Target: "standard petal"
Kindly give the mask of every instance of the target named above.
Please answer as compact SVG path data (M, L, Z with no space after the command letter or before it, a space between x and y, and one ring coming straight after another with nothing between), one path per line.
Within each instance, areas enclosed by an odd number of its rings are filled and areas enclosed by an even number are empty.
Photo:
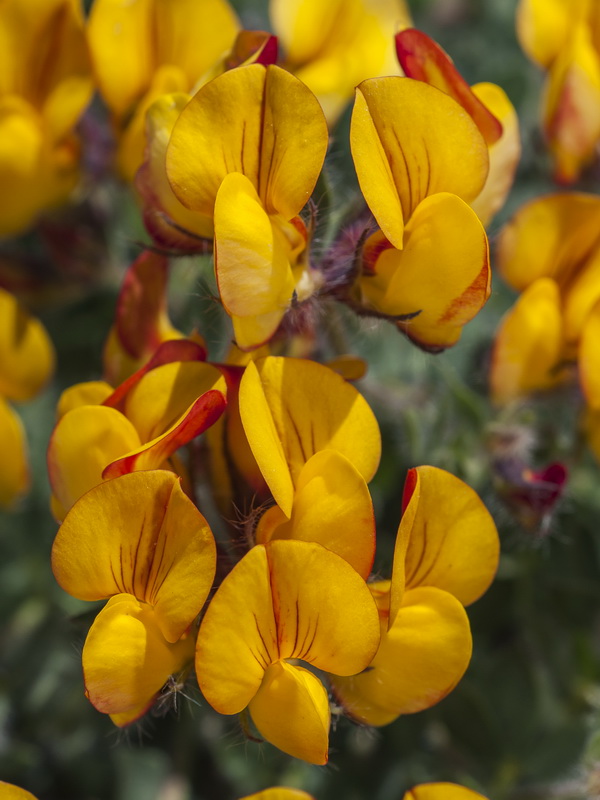
M497 250L498 267L505 281L517 291L522 291L540 277L553 278L561 287L567 285L574 272L600 243L600 198L596 195L580 193L561 193L535 199L522 207L502 231Z
M52 551L52 564L55 577L63 589L79 599L97 600L121 593L131 594L154 607L156 623L167 641L176 642L201 610L213 580L216 560L214 539L205 519L183 492L176 476L166 471L148 471L128 474L97 486L83 497L70 511L58 532Z
M485 141L472 119L457 102L439 90L424 83L406 78L389 77L364 81L358 89L351 127L351 147L359 182L368 205L387 238L398 248L402 247L401 231L397 224L399 219L408 220L419 204L428 196L440 192L452 192L467 201L473 200L482 190L488 171L488 155ZM394 190L399 200L394 202Z
M480 597L488 588L496 573L499 556L499 538L493 519L476 492L465 483L450 473L434 467L422 466L416 468L406 481L413 489L400 525L409 524L408 542L405 555L405 585L407 590L423 586L433 586L454 595L463 605L469 605ZM392 625L395 614L391 608L389 621ZM412 513L413 504L417 510ZM403 530L399 536L405 535Z
M306 669L279 661L269 667L258 692L250 703L249 708L252 719L260 734L269 742L288 754L313 764L326 764L328 759L328 738L330 722L329 700L326 689L318 678Z
M307 87L290 73L276 66L269 66L266 71L258 191L268 213L281 215L288 220L296 216L307 203L312 193L323 164L328 145L328 134L326 121L317 99Z
M403 250L388 248L381 253L374 266L374 274L366 273L359 284L366 300L376 310L393 317L410 316L408 322L399 322L398 326L415 342L427 348L444 348L454 345L461 335L462 327L476 315L486 302L490 292L491 273L487 238L483 226L471 208L456 195L441 193L426 198L416 209L406 229Z
M564 349L563 326L559 290L555 282L548 278L539 278L517 300L515 304L504 316L497 331L491 358L490 373L490 389L494 403L502 405L535 392L548 390L560 384L567 377L561 365Z
M86 696L98 711L114 715L122 715L132 710L139 716L149 707L169 676L182 670L193 658L193 636L170 644L164 637L158 625L152 608L129 594L121 594L112 598L98 615L89 631L83 650L82 658Z
M27 448L24 430L20 419L14 410L0 397L0 450L4 455L0 460L0 508L8 508L23 494L27 491L30 481L29 470L27 460Z
M256 543L265 543L273 539L294 539L316 542L344 558L365 579L369 576L375 553L375 521L371 498L365 481L349 461L338 452L323 450L311 457L302 470L298 480L290 521L276 505L261 517L256 533Z
M41 390L52 374L55 362L55 355L52 343L43 325L36 319L30 316L12 294L0 289L0 394L8 399L21 402L30 399Z
M379 639L379 624L376 606L365 582L345 560L318 544L291 540L275 540L266 545L274 610L277 625L280 659L297 658L312 664L320 669L340 675L351 675L365 668L377 650Z
M139 447L141 443L135 428L127 418L114 409L96 405L76 407L63 416L56 425L50 439L47 457L49 481L53 492L66 512L75 501L91 488L102 482L102 473L107 465L121 456Z
M294 485L304 465L314 453L325 449L338 451L350 461L367 482L372 478L378 466L381 452L381 440L377 422L369 406L356 389L331 370L319 364L301 359L270 357L248 365L240 386L240 411L245 432L255 457L278 505L289 518L291 512Z
M437 43L423 32L413 28L406 28L395 35L396 50L400 64L406 77L422 81L443 91L459 103L474 121L489 146L498 141L502 134L502 123L489 108L474 92L455 67L451 58Z
M334 692L348 713L354 718L371 725L386 725L402 714L417 712L430 707L445 697L456 685L464 674L471 658L472 642L468 618L462 604L447 592L431 587L420 587L406 592L394 625L387 631L383 630L380 647L368 669L358 675L346 678L331 678Z
M199 685L207 701L221 714L234 714L242 711L258 691L267 667L278 659L277 631L269 575L269 568L265 547L257 546L245 555L224 579L205 612L198 635L196 653L196 672Z
M516 110L503 90L497 85L490 83L480 83L472 87L472 91L495 116L501 122L502 132L501 138L489 147L489 172L483 189L476 199L471 202L471 206L486 227L494 215L501 209L512 186L521 154L521 145L519 123Z
M246 176L257 191L269 214L279 213L289 220L296 215L309 199L319 174L327 146L326 125L317 101L307 88L291 75L278 67L254 64L228 71L202 87L186 107L175 124L167 152L167 173L175 195L188 208L212 216L217 192L226 175L235 172ZM302 136L297 135L299 122L302 126Z

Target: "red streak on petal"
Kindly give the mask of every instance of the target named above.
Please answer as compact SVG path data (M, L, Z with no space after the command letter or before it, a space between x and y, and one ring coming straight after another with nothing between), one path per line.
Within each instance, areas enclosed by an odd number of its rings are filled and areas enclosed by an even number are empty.
M455 67L451 58L437 43L421 31L410 28L397 33L395 38L397 57L406 76L429 84L448 94L466 110L476 124L487 144L491 145L501 138L503 130L502 124L475 95L468 84Z
M146 446L113 462L106 467L102 474L103 479L107 479L120 476L136 470L139 459L143 456L150 454L157 468L180 447L188 443L211 426L218 420L225 410L227 402L223 394L216 390L209 390L196 400L180 423L165 435L161 437L150 446Z
M166 364L176 362L198 361L205 362L207 354L206 349L196 342L188 339L179 339L165 341L159 346L150 360L122 383L114 391L103 403L103 405L122 410L127 395L146 373L155 368Z

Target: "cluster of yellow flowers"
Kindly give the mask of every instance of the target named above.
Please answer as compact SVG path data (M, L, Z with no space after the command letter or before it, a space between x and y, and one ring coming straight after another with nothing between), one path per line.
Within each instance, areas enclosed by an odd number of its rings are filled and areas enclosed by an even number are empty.
M68 200L80 179L82 143L77 125L96 86L110 114L117 172L134 186L152 246L128 268L104 349L104 379L70 386L61 396L47 455L53 514L61 524L52 551L52 569L61 588L82 601L108 600L89 630L82 655L85 694L121 728L152 708L172 675L186 679L193 667L206 702L223 715L237 715L283 752L317 765L327 763L332 702L352 719L375 727L430 707L454 689L470 662L472 643L466 608L485 592L498 569L499 543L495 524L477 494L457 477L431 466L418 466L407 473L390 579L372 576L377 530L368 484L377 472L382 448L378 422L353 382L364 367L357 359L339 358L326 365L311 360L310 309L321 300L342 302L358 314L388 320L423 350L437 352L454 345L490 296L491 272L486 226L506 201L520 155L518 116L503 90L491 83L468 86L442 48L411 25L403 0L270 0L270 15L284 58L272 33L243 30L226 0L94 0L87 21L77 0L0 0L0 236L21 235L51 208ZM561 383L577 359L593 445L600 459L600 381L595 356L600 333L600 205L597 197L567 193L534 201L519 212L500 238L499 267L508 284L524 293L502 323L493 351L490 392L502 404ZM570 182L590 160L600 133L600 75L597 3L522 0L518 21L525 48L550 71L545 113L547 134L559 178ZM26 487L26 451L18 419L3 399L25 401L39 390L52 371L53 351L45 333L6 292L0 292L0 438L18 458L0 464L0 504L9 506ZM213 253L219 300L232 321L232 345L223 363L211 362L200 336L174 328L166 312L169 260L166 254ZM326 158L330 131L355 91L349 142L361 192L371 213L340 234L318 261L313 243L317 210L311 200ZM198 461L210 483L214 507L225 520L240 507L254 507L238 539L215 535L199 508ZM451 784L423 784L406 793L405 800L476 800L481 795ZM244 800L312 800L304 792L271 788ZM32 798L27 792L2 786L2 798ZM580 106L593 97L596 116Z

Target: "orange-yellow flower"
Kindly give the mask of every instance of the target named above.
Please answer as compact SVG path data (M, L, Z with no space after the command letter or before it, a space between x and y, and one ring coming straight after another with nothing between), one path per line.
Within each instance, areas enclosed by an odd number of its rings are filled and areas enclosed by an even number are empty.
M272 338L294 297L301 300L313 294L315 277L307 263L307 229L298 214L310 198L323 163L328 140L326 124L317 100L301 82L279 67L254 64L229 71L202 87L182 112L174 126L167 152L167 172L173 191L180 202L195 213L214 220L215 240L215 269L221 299L226 310L232 318L236 343L244 350L257 347Z
M366 584L351 566L339 556L312 542L279 540L253 547L225 578L207 609L198 634L196 657L196 671L200 687L206 699L221 714L237 714L247 708L257 729L264 738L288 754L319 765L327 762L330 713L327 692L318 677L299 662L339 675L350 675L365 669L377 648L379 628L376 609Z
M207 522L182 490L178 478L173 473L157 470L127 474L94 487L74 505L58 531L52 550L52 566L56 579L63 589L76 598L84 600L110 599L91 627L83 651L83 665L86 694L97 710L108 714L119 727L131 723L146 711L169 676L181 670L192 660L194 641L188 630L203 606L213 581L216 563L215 543Z
M83 30L82 10L79 0L4 0L0 7L0 184L2 188L0 199L0 237L18 234L30 227L42 212L65 201L77 183L80 146L73 129L90 100L93 88Z
M463 607L475 601L488 587L496 572L499 554L499 540L493 520L476 493L460 480L445 471L431 467L420 467L409 472L404 492L404 510L397 536L391 581L370 582L369 587L378 606L381 628L381 641L377 654L365 671L352 677L332 677L333 689L346 711L356 719L372 725L386 725L401 714L412 713L428 708L446 696L459 681L470 661L472 644L468 618Z
M487 145L477 126L454 99L438 89L414 79L389 77L364 81L358 88L351 123L351 148L361 190L381 230L367 240L363 253L363 273L358 283L359 301L366 308L397 322L398 327L414 341L426 349L439 350L457 343L463 326L482 308L490 293L490 270L487 238L482 224L469 205L482 191L488 174L489 161Z

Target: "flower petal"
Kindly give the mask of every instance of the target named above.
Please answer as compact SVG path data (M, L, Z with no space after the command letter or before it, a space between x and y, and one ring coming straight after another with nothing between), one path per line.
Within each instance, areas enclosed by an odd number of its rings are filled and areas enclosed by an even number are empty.
M198 635L196 650L196 672L200 688L209 704L222 714L234 714L242 711L259 689L267 667L278 659L277 631L273 607L267 556L264 547L254 547L234 567L224 579L205 612Z
M312 796L301 790L293 789L285 787L273 787L239 799L242 800L315 800ZM15 800L20 800L20 798L15 798ZM7 799L12 800L12 798Z
M226 384L219 370L211 364L198 361L177 361L164 364L146 372L126 396L124 412L138 432L141 442L148 442L162 435L178 421L200 397L213 390L226 395Z
M287 220L296 215L308 201L320 172L327 145L326 125L317 101L307 88L290 74L278 67L254 64L229 71L202 87L183 111L174 127L167 153L167 171L174 193L185 206L212 217L217 192L226 175L235 172L245 175L257 191L268 214L281 213Z
M365 668L376 651L379 640L379 625L376 607L365 582L345 560L318 544L291 540L275 540L266 545L275 615L277 625L280 657L301 659L323 670L340 675L351 675Z
M306 669L279 661L267 669L259 690L250 703L249 710L258 731L266 740L288 754L314 764L326 764L328 759L328 738L330 722L329 702L326 689L318 678Z
M471 658L472 642L468 618L462 604L448 593L434 587L419 587L407 591L394 623L388 631L383 631L379 650L367 670L349 678L332 677L332 686L337 697L351 716L370 725L386 725L402 714L414 713L430 707L445 697L456 685L464 674Z
M576 26L568 45L552 65L544 98L544 126L549 148L555 160L555 177L561 183L572 183L578 178L582 168L592 161L600 134L600 56L592 41L590 29L586 24Z
M490 389L494 403L502 405L537 391L544 391L561 383L565 377L561 364L564 349L563 328L559 291L555 282L548 278L539 278L517 300L515 304L504 316L497 332L491 358L490 375Z
M503 90L497 85L490 83L480 83L472 87L473 92L502 124L502 137L489 147L489 170L485 185L476 199L471 202L471 206L486 227L494 215L501 209L512 186L521 154L521 146L519 122L516 110Z
M503 278L516 290L521 291L541 277L553 278L561 286L566 286L574 272L600 243L600 198L595 195L569 192L538 198L521 207L501 233L497 250L497 262Z
M428 197L418 206L406 227L403 250L388 248L381 252L374 266L374 274L366 273L359 284L368 303L377 310L393 317L412 316L407 322L398 322L398 327L415 342L426 348L444 348L454 345L461 335L462 327L478 313L489 297L491 276L487 238L483 226L471 208L456 195L441 193Z
M578 359L580 380L586 401L591 410L595 412L600 411L600 367L598 356L600 341L600 301L596 303L586 320L579 345Z
M0 397L0 450L5 456L0 459L0 508L10 508L17 499L28 490L30 481L27 459L27 448L24 430L20 419L14 410Z
M404 73L407 77L422 81L443 91L459 103L474 121L489 146L498 141L502 134L502 125L491 110L481 101L458 71L449 55L432 39L423 32L413 28L407 28L397 33L395 37L397 55Z
M201 434L214 424L221 416L225 410L227 404L224 395L218 391L211 390L205 393L194 402L186 412L166 431L161 435L110 463L103 471L102 476L105 480L138 470L157 469L182 446Z
M295 493L291 517L289 521L277 505L270 509L261 517L255 534L257 543L265 543L273 539L294 539L317 542L347 560L364 579L369 576L375 553L375 522L371 498L365 481L347 458L335 451L323 450L312 456L301 471Z
M52 343L43 325L36 319L30 316L13 295L0 288L0 394L8 399L20 402L30 399L38 393L49 379L54 369L55 355Z
M214 539L205 519L183 492L176 476L166 471L148 471L128 474L99 485L86 494L70 511L58 532L52 551L52 564L55 577L63 589L79 599L95 600L126 592L153 606L157 625L168 643L177 641L192 622L202 607L212 583L216 560Z
M476 492L449 472L431 466L422 466L415 469L416 477L409 475L407 482L413 490L399 527L410 525L405 556L405 589L432 585L453 595L464 605L470 605L487 590L497 570L499 555L499 539L494 521ZM390 625L394 624L395 608L390 608ZM411 513L413 505L417 507L415 514ZM405 536L403 530L398 536Z
M487 800L484 796L467 788L451 783L427 783L416 786L412 789L404 796L403 800Z
M389 77L367 80L358 87L351 127L351 149L360 185L368 205L387 238L400 250L403 245L402 219L408 220L418 205L428 196L440 192L452 192L467 201L473 200L482 190L488 171L488 157L486 144L472 119L456 101L437 89L424 83L406 78Z
M241 348L260 345L274 333L291 302L295 282L290 263L291 251L288 241L275 220L269 218L250 180L242 174L232 173L225 177L217 194L215 206L215 268L220 295L225 308L231 316L244 319L268 316L269 322L266 332L261 330L257 338L240 335L240 329L236 326L236 342Z
M119 594L111 599L96 618L87 636L82 655L86 695L97 710L113 715L121 715L132 710L139 716L149 707L169 676L180 671L193 657L193 637L188 637L170 644L164 637L158 625L152 608L129 594Z
M63 416L56 425L50 439L47 457L49 481L54 494L66 512L86 491L102 482L102 472L107 465L124 454L139 447L141 443L138 434L131 422L119 412L111 408L93 405L76 407Z

